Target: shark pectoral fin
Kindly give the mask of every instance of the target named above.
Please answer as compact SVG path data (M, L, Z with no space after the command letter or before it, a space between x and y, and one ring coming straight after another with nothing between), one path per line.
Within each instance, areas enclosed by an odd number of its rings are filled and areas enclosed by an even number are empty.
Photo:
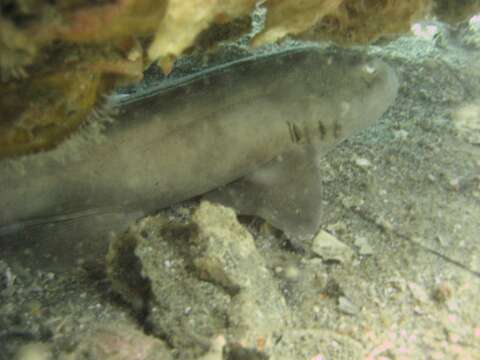
M318 162L318 155L313 146L307 145L296 147L287 153L280 156L248 175L234 182L206 194L206 199L234 208L239 215L255 215L261 217L277 228L283 231L288 238L298 245L312 238L320 226L321 185Z

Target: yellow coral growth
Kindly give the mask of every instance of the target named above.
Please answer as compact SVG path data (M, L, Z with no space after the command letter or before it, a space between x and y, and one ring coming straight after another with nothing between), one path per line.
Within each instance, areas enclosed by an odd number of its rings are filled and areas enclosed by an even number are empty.
M54 39L59 39L71 42L102 42L119 40L134 35L147 35L152 33L163 19L167 3L167 0L118 0L101 5L88 6L60 11L57 21L50 23L42 23L37 26L33 26L30 30L33 36L40 42L48 42Z
M409 31L411 25L414 21L423 17L430 12L432 4L432 0L345 0L339 8L332 14L327 16L318 24L305 34L304 38L313 39L327 39L346 44L364 43L375 40L383 36L387 37L397 35L403 32Z
M59 143L75 130L88 116L94 106L98 104L99 97L107 91L111 91L117 80L124 79L141 79L143 72L143 61L126 60L114 52L103 52L99 49L92 49L69 47L57 51L55 60L39 69L39 71L28 78L3 83L0 87L0 158L15 155L25 154L50 148Z
M298 34L305 31L321 21L325 15L332 13L342 4L343 0L270 0L265 3L268 8L266 27L254 40L254 47L275 41L289 34Z
M149 58L153 60L165 57L178 56L187 48L193 44L198 34L206 29L215 23L225 23L242 16L249 15L255 5L255 0L192 0L188 1L182 0L170 0L163 20L159 26L153 42L148 51Z
M49 148L63 139L75 129L88 115L95 103L98 95L103 91L101 79L98 73L94 75L91 71L59 71L44 76L4 85L0 90L0 107L3 111L3 117L0 123L0 157L23 154Z
M171 70L174 62L186 49L199 44L209 46L246 32L249 26L249 17L257 0L74 0L40 1L9 0L0 4L0 107L0 156L20 154L51 147L60 141L80 124L98 101L98 97L123 81L141 79L144 67L157 60L167 74ZM480 10L480 0L264 0L268 12L264 30L253 39L253 45L259 45L275 41L289 35L310 40L331 40L344 44L358 44L408 31L412 22L428 14L431 8L434 14L447 21L460 21Z
M327 39L346 44L363 43L374 40L381 37L408 31L411 23L416 19L421 17L428 13L431 7L432 0L299 0L269 0L266 4L268 9L266 29L255 38L254 45L260 45L271 42L290 34L306 39L312 40Z

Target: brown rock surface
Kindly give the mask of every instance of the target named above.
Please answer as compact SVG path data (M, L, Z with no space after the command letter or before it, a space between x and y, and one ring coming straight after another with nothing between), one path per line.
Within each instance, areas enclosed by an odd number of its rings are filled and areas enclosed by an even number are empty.
M119 0L108 2L85 0L66 0L54 2L7 0L0 3L0 72L2 84L0 92L0 158L34 152L51 148L63 140L88 118L88 114L98 105L102 96L121 84L141 79L143 70L152 62L157 60L166 73L170 72L176 58L199 42L210 47L223 40L235 38L249 30L248 18L255 5L255 0L202 1L198 0ZM252 41L256 46L275 41L289 35L311 40L331 40L348 45L372 41L381 37L391 37L409 30L412 21L422 18L433 11L440 19L451 22L461 21L480 10L480 0L453 1L449 0L365 0L267 0L262 4L268 9L265 27Z

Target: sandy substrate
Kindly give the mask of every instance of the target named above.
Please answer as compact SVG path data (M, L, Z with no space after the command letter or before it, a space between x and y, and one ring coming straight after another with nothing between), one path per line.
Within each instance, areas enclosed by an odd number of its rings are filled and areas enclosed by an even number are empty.
M305 245L306 253L292 247L282 234L255 218L240 218L240 224L230 210L193 200L133 225L127 235L117 236L106 265L104 254L98 254L95 261L79 259L63 269L57 260L68 250L68 238L61 250L33 242L18 248L0 253L0 359L177 359L480 359L480 117L480 30L466 27L456 31L441 26L434 40L408 36L384 46L371 46L367 52L392 64L401 76L401 90L395 104L376 125L340 145L323 159L323 224L319 238Z

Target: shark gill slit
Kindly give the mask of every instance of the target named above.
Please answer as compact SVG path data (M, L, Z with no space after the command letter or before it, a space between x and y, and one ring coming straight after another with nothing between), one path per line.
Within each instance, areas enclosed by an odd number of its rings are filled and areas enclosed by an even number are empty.
M319 119L318 125L318 129L320 133L320 140L324 140L326 136L326 128L322 121L320 120Z
M342 127L340 123L339 123L337 119L334 120L333 134L335 139L339 139L341 137L342 133Z
M296 123L288 122L287 123L289 130L291 141L294 143L301 143L303 139L303 135L301 130Z

